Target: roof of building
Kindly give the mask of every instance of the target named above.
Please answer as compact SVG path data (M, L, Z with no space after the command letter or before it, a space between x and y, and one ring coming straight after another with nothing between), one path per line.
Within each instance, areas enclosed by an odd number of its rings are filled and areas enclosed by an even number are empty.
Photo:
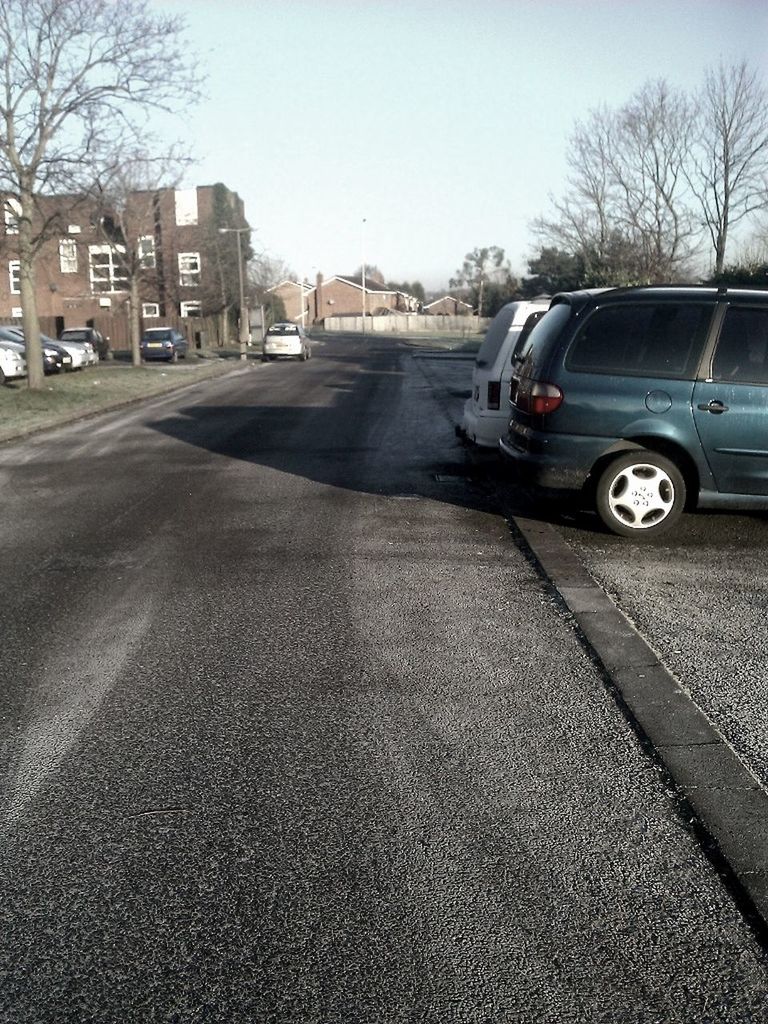
M314 290L315 286L311 285L307 282L300 282L289 279L284 279L284 280L265 290L272 292L287 285L292 286L299 287L306 293Z
M376 280L366 277L365 288L367 292L375 292L397 294L396 290L390 288ZM355 287L362 289L362 275L335 275L330 280L336 280L353 285ZM322 283L327 284L328 280Z
M472 308L470 304L462 300L450 295L445 295L441 297L433 300L425 305L424 308L428 308L433 305L449 300L467 307L468 308Z

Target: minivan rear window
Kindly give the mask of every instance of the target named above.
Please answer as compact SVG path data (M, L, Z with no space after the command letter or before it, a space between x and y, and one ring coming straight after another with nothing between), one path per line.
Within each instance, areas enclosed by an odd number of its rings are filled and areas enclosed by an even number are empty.
M526 376L535 375L547 359L551 346L556 340L571 317L572 312L571 305L564 303L559 303L549 309L545 314L534 326L521 348L516 347L515 362L524 364L521 371Z
M514 308L503 308L495 317L488 329L476 356L475 365L480 368L493 366L509 331L515 312Z
M700 357L712 311L712 305L688 303L650 303L624 304L599 308L587 319L571 345L565 363L567 370L578 372L609 373L654 377L676 377L693 378Z

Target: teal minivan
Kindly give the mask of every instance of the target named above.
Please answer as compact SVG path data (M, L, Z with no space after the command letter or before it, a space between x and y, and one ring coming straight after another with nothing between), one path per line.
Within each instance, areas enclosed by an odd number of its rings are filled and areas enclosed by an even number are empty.
M532 330L510 386L511 418L500 444L501 454L537 487L555 495L578 495L594 508L610 531L627 537L650 538L670 528L686 508L768 509L768 291L684 286L651 286L556 294L547 313Z

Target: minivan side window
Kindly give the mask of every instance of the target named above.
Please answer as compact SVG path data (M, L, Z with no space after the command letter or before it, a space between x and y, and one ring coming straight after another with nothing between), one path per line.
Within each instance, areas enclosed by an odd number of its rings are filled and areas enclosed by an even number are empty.
M702 303L659 303L625 304L598 308L587 320L572 343L566 359L566 369L577 372L608 373L653 377L674 377L693 378L699 361L713 307Z
M712 377L717 380L741 383L768 384L768 308L738 308L730 307L726 313L714 355L712 367Z
M487 330L485 337L477 353L475 364L478 368L493 366L509 331L514 315L514 309L505 308L498 313Z

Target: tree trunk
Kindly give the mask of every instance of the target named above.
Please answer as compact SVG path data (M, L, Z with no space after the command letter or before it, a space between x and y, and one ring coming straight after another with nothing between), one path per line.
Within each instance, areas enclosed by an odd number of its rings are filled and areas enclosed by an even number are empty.
M36 300L35 277L35 256L32 238L32 221L34 210L32 193L21 192L21 213L19 219L19 247L21 307L26 353L28 388L34 390L42 390L44 386L44 369Z
M135 275L131 278L129 292L130 297L129 308L129 325L131 345L132 363L133 367L140 367L142 362L140 346L141 332L141 311L138 279Z

